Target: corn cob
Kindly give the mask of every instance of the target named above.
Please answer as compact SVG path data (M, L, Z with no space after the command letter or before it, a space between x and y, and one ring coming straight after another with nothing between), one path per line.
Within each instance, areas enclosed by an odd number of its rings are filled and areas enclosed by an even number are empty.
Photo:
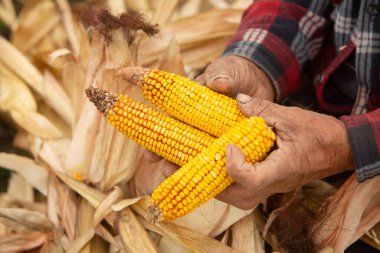
M251 117L240 122L233 127L195 157L159 185L153 193L151 197L151 205L147 208L148 217L152 222L169 221L182 216L209 200L222 191L233 182L232 178L227 175L225 167L226 159L225 153L227 145L233 143L240 147L246 156L247 162L253 163L264 159L266 155L274 144L275 138L275 134L269 129L264 121L262 117Z
M127 96L121 95L115 96L103 90L91 87L86 90L87 96L107 118L109 122L119 131L143 146L168 160L181 166L185 164L194 157L202 150L213 142L215 138L206 133L195 128L187 125L156 110L149 106L133 100Z
M236 100L213 91L208 88L197 83L188 78L159 70L153 70L135 67L124 69L120 72L127 82L136 84L141 87L145 98L157 107L183 122L198 128L208 133L218 137L224 133L238 122L245 118L238 107Z

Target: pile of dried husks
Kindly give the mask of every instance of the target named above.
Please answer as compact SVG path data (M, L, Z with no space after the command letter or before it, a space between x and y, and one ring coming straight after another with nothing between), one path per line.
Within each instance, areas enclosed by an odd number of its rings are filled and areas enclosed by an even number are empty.
M87 99L84 90L92 85L143 100L141 94L133 87L127 85L114 74L122 67L135 66L152 67L195 78L211 61L219 57L230 37L237 29L243 10L252 2L248 0L158 0L111 0L105 1L29 0L2 0L0 4L1 35L0 40L0 114L2 125L13 129L11 149L2 149L0 156L0 167L10 172L9 180L0 195L0 252L132 252L136 253L171 252L341 252L359 239L379 249L380 226L375 226L380 219L380 177L359 185L352 176L343 183L334 186L323 181L313 182L293 192L271 197L266 203L255 210L243 211L214 199L184 217L171 222L152 224L145 219L148 196L134 196L130 187L139 183L134 174L141 164L141 147L113 129Z

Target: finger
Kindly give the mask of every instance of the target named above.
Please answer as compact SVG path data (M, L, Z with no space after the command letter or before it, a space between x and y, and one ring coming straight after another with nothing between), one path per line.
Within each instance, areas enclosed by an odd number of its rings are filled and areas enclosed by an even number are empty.
M169 177L178 170L179 166L173 163L169 162L165 160L163 160L162 163L164 163L163 166L163 174L165 178L168 178Z
M277 115L281 115L282 111L282 106L280 106L267 100L260 99L258 98L254 98L244 94L239 93L237 96L238 105L243 114L244 114L249 117L254 116L260 116L264 118L269 125L274 125L275 120L277 116Z
M217 195L215 198L221 201L228 203L230 203L235 201L239 201L250 194L246 188L240 184L235 182L236 183L233 183Z
M151 163L155 163L160 161L164 159L162 157L147 149L144 149L143 154L143 158L149 162Z
M273 163L270 159L265 160L261 162L256 162L255 164L251 164L246 162L244 153L235 145L231 144L227 146L226 159L226 164L227 174L237 182L248 189L254 189L259 190L271 184L278 179L278 175L276 175L277 169Z
M216 92L220 93L225 94L232 97L236 97L237 93L238 92L234 91L233 87L235 87L235 80L232 79L229 75L221 73L216 72L210 73L210 72L206 70L206 72L198 76L195 80L198 84L204 85Z
M253 166L250 164L246 163L244 154L236 145L232 144L231 144L227 146L226 155L226 166L227 174L232 178L238 183L247 188L250 188L250 183L246 176L250 171L254 170Z
M207 67L203 74L198 78L206 84L208 84L213 82L218 79L222 78L228 80L233 80L233 73L231 69L231 61L227 60L227 58L222 58L216 61L215 61L209 65Z
M198 84L204 85L206 84L205 75L204 73L203 73L199 75L195 78L195 82L200 83Z
M241 209L246 210L256 207L263 199L263 196L258 192L253 193L249 191L244 187L238 183L234 183L228 187L223 191L216 196L215 198L221 201L232 205Z
M221 93L231 97L236 97L237 93L234 88L235 86L236 88L235 80L232 79L228 77L217 77L217 78L206 84L209 88L219 93Z
M221 59L215 61L209 65L206 69L203 74L204 75L204 79L206 83L210 83L219 78L232 79L234 79L232 75L234 74L231 71L231 64L230 66L231 61L227 60L227 58L219 58Z

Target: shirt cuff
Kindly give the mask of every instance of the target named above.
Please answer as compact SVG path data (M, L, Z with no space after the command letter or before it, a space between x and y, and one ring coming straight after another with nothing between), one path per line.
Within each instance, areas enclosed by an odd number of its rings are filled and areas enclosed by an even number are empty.
M380 174L380 131L379 127L380 121L380 109L378 109L370 113L359 115L344 116L340 118L345 124L347 128L353 154L355 159L357 180L358 182L362 182L375 176Z

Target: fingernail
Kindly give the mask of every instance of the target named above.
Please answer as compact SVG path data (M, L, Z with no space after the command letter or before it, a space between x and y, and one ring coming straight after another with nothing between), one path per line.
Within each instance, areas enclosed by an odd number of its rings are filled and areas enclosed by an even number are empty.
M245 94L239 93L237 96L237 101L242 104L245 104L250 102L250 101L254 98L250 96Z

